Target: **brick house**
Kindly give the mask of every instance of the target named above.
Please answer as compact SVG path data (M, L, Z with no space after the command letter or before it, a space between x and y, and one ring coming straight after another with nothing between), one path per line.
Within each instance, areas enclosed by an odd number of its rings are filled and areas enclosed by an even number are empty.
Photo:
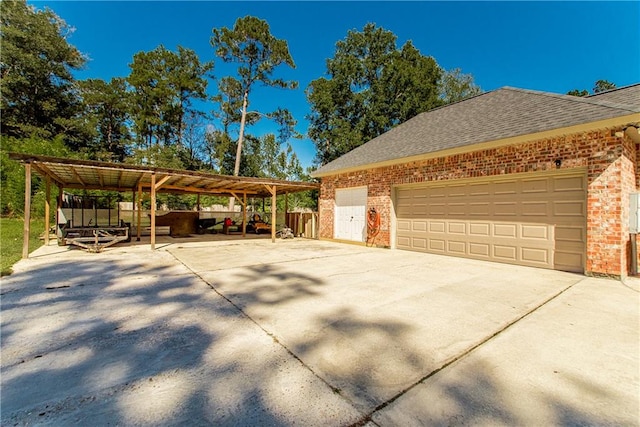
M630 229L630 197L640 186L638 163L640 136L640 83L583 98L506 87L420 114L318 169L313 175L321 180L319 203L320 238L362 243L367 241L367 214L374 207L380 218L379 233L368 243L394 249L418 251L599 275L627 276L633 265Z

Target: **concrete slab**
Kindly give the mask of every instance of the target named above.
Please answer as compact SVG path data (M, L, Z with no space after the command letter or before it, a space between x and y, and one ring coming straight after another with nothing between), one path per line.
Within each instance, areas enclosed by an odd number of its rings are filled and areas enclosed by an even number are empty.
M447 257L321 242L310 245L302 239L293 242L254 243L249 257L241 245L225 245L220 258L212 259L196 248L184 247L169 250L282 343L317 374L337 389L361 411L367 413L410 387L424 377L482 342L583 278L579 275ZM229 269L217 263L232 259Z
M8 425L255 425L304 425L349 424L362 417L349 403L286 351L283 347L166 252L150 252L148 247L121 248L96 254L48 247L55 253L20 262L11 276L2 279L1 425Z
M462 259L300 239L208 242L200 239L167 239L155 253L146 245L115 246L98 255L52 246L38 250L33 258L17 264L14 275L1 279L2 424L116 424L157 425L192 424L249 425L341 425L540 424L628 424L638 412L639 281L629 281L626 287L612 280L588 279L580 275Z
M532 425L631 426L640 424L639 311L639 297L636 291L612 280L586 279L454 364L428 378L373 416L373 420L380 425L427 425L431 426L458 425Z

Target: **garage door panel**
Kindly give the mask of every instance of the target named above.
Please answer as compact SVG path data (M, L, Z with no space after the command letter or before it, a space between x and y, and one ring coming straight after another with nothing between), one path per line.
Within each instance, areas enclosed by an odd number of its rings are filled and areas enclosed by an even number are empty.
M397 222L397 227L398 231L402 232L403 231L407 231L411 230L412 222L408 220L400 220L400 218Z
M414 217L422 217L426 215L427 213L427 204L425 203L422 203L418 204L414 204L412 208L412 213Z
M514 202L495 202L494 205L494 216L516 216L518 213L518 203Z
M415 232L426 232L427 230L427 221L421 220L417 220L412 222L412 225L411 230Z
M428 228L430 233L444 233L446 228L446 223L443 221L429 221L429 225Z
M582 217L585 209L585 201L557 201L553 203L553 212L555 216L563 216Z
M445 216L447 213L447 207L445 203L430 203L428 206L428 215L431 216Z
M490 255L491 245L487 243L469 243L469 255L476 257L488 258Z
M549 233L549 227L546 225L524 224L520 225L521 235L522 239L528 239L547 240L550 238Z
M586 240L586 180L583 171L572 174L564 173L514 179L497 178L449 185L437 184L426 184L418 189L409 187L401 191L404 198L398 201L397 216L397 248L446 254L526 265L580 272L584 271ZM403 221L409 221L412 225L408 227Z
M522 194L539 193L547 193L549 190L549 179L544 178L542 179L527 179L522 181Z
M493 229L493 237L497 237L517 238L517 232L518 228L516 224L501 224L495 223Z
M514 180L510 180L508 181L498 181L494 183L494 195L512 195L517 193L517 182Z
M575 191L579 193L583 193L586 190L585 185L585 180L580 176L571 176L567 177L558 177L553 180L553 191L558 192Z
M438 253L444 253L445 251L446 241L441 239L429 239L429 250Z
M465 255L467 254L466 249L466 243L463 241L459 241L451 240L447 242L447 248L448 252L452 254Z
M550 251L543 249L539 249L527 247L523 247L521 250L521 258L524 263L540 264L541 266L545 266L549 265L550 259Z
M448 206L447 215L450 216L457 216L455 215L461 216L466 215L467 211L467 204L458 202L456 203L449 203Z
M446 193L449 198L450 197L456 198L457 197L463 197L467 196L467 186L465 185L451 185L447 187L448 192L447 190Z
M576 226L567 226L559 225L555 227L555 234L556 242L571 242L581 244L586 241L585 231L584 228Z
M449 222L448 225L448 233L453 234L459 234L466 235L467 231L466 223L462 222Z
M469 196L486 196L490 195L491 187L489 183L477 183L475 184L470 184L469 187Z
M582 252L570 252L556 251L555 253L554 268L556 269L568 271L575 271L575 265L581 264L583 257Z
M516 246L511 246L499 245L495 244L497 245L493 245L493 257L499 259L503 261L514 262L517 260L517 253L518 251Z
M544 217L548 216L550 208L550 202L546 201L524 201L521 203L522 209L522 217Z
M481 216L486 217L491 215L491 204L488 202L471 202L467 205L469 205L469 214L472 216Z
M419 250L426 249L427 247L427 239L425 238L412 238L412 247Z
M397 243L398 243L398 247L404 249L409 249L411 248L410 244L411 242L411 238L406 236L398 236Z
M469 233L471 236L482 237L486 237L490 235L491 228L491 224L487 222L488 223L481 223L471 222L469 225Z

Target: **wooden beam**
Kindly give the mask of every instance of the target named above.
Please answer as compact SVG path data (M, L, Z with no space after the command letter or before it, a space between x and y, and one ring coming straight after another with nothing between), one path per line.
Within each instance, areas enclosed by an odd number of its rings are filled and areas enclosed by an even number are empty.
M45 180L45 218L44 229L45 227L44 242L45 246L49 246L49 239L50 217L50 207L51 185L51 179L48 175Z
M87 185L82 178L83 177L80 177L74 168L71 168L71 172L73 175L83 187L86 185Z
M49 176L52 178L53 182L57 183L59 186L63 185L63 180L47 167L44 164L32 163L32 169L39 173L44 177Z
M197 194L209 194L230 195L235 192L237 193L240 191L233 189L215 189L192 187L184 187L172 185L164 185L162 188L163 192L167 192L171 191L188 193ZM246 191L247 194L258 194L258 191ZM145 184L144 188L149 188L149 186Z
M101 172L103 171L100 169L96 169L96 172L100 186L103 187L104 187L104 178Z
M121 187L121 180L124 172L122 170L118 172L117 181L117 186L120 187Z
M244 199L241 199L236 192L230 192L230 193L234 198L238 199L238 202L244 207L246 207L246 193L242 193L244 194Z
M165 183L170 179L173 177L170 175L168 175L164 177L154 185L152 183L152 185L156 191L160 189L164 183ZM152 177L152 181L153 183L153 179ZM152 175L153 176L156 174Z
M155 173L152 173L151 178L151 237L151 251L155 250L155 241L156 235L155 230L156 216L155 218L156 212L156 177Z
M28 258L29 252L30 221L31 199L31 163L25 163L25 195L24 214L23 247L22 254L22 258L24 259Z

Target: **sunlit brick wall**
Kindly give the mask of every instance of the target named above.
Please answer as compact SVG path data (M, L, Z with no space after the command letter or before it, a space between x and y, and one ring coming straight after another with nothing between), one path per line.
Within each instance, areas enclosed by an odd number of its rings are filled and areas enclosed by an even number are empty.
M538 140L527 143L477 151L336 175L323 178L319 202L320 214L320 238L331 239L333 235L333 218L335 189L368 186L368 207L375 206L381 214L381 231L376 241L379 246L391 246L392 186L404 184L531 172L556 169L555 159L562 159L561 169L583 167L587 169L588 194L587 199L587 273L602 275L626 275L628 271L628 194L636 190L637 155L635 145L627 138L623 139L615 136L615 132L622 129L605 129L594 131Z

